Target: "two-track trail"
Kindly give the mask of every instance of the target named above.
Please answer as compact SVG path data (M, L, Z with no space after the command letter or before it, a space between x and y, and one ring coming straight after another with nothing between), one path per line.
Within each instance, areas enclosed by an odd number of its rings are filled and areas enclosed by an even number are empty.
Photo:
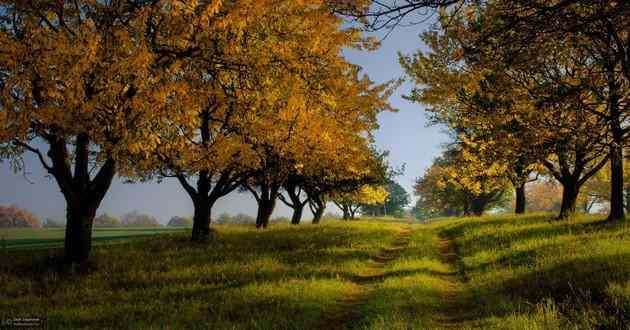
M359 289L350 294L338 299L331 310L327 311L322 320L320 329L330 329L332 330L352 328L361 317L360 313L361 305L365 303L374 289L374 286L385 278L385 268L387 264L396 259L404 249L408 246L410 237L414 231L408 226L399 232L398 232L389 246L381 248L376 255L372 256L363 270L354 277L353 282L359 285Z
M440 261L449 267L449 272L438 274L447 285L442 296L441 303L436 314L432 317L436 329L462 329L466 327L463 325L474 317L470 314L474 311L473 302L468 295L465 289L467 278L460 266L460 257L457 252L456 246L452 238L446 235L438 234L435 239L436 248L439 254Z

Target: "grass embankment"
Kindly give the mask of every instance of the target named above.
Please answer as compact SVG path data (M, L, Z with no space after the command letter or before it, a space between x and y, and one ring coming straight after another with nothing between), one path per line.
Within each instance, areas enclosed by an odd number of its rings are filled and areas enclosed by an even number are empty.
M258 231L248 226L218 226L213 242L203 246L190 243L186 233L139 239L121 244L96 246L93 251L94 271L87 275L75 276L51 271L44 260L31 260L38 251L20 253L18 257L6 258L3 262L7 267L0 271L0 319L11 317L47 316L47 327L60 329L79 328L126 328L223 329L246 328L271 329L306 329L319 327L322 318L337 300L360 289L354 280L375 251L389 242L402 224L328 222L319 226L307 225L298 226L276 225L264 231Z
M310 329L325 328L382 329L629 329L630 320L630 229L625 224L601 225L601 218L584 216L565 222L549 222L551 215L508 216L439 220L426 225L374 221L336 222L298 226L276 225L262 232L247 226L219 226L214 240L206 246L190 244L186 233L138 239L121 244L97 246L94 251L95 271L79 277L51 271L42 260L31 260L36 251L27 251L2 263L7 265L0 273L0 317L47 316L49 328L114 328ZM403 243L395 240L405 232ZM344 324L324 324L328 321Z

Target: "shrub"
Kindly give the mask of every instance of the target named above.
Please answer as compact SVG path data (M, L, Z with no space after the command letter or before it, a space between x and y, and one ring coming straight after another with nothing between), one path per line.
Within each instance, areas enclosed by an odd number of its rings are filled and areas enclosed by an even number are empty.
M122 218L122 225L130 227L157 227L161 226L157 219L151 215L143 214L135 210L131 212L126 214Z
M248 224L255 223L255 218L246 214L240 213L238 214L232 218L232 223L241 224Z
M103 213L103 214L99 216L94 219L94 227L117 227L121 226L121 221L117 218L106 213Z
M25 209L20 208L15 205L8 206L0 206L0 228L41 228L41 221L34 215L29 211Z
M285 223L289 223L290 221L290 219L288 217L284 216L279 216L271 219L270 222L276 222Z
M46 218L44 222L43 223L43 227L46 228L58 228L65 227L65 223L62 221L50 218Z
M234 218L229 214L227 213L221 213L218 218L214 219L213 220L212 222L216 224L221 224L232 223Z
M167 225L167 226L172 227L191 226L192 226L193 222L192 218L188 217L173 216L169 221Z

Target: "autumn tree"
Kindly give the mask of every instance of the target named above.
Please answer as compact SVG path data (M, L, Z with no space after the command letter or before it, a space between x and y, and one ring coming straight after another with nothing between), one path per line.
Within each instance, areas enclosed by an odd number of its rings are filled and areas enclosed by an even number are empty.
M95 213L118 171L131 175L140 158L160 141L157 132L168 116L168 104L176 100L177 79L164 79L181 54L178 50L178 43L186 38L180 34L187 30L179 1L164 1L146 2L42 1L33 2L17 1L0 2L0 112L0 138L3 157L8 157L18 164L24 151L34 153L48 173L54 178L65 198L67 209L67 222L64 248L67 261L83 262L88 259L91 247L91 231ZM163 23L154 25L156 19Z
M0 228L41 228L42 226L41 220L34 215L29 211L25 209L19 207L15 205L5 206L0 205Z
M609 138L608 145L611 162L611 204L609 220L623 219L623 151L628 135L627 120L628 92L630 67L628 43L630 39L626 29L629 23L630 4L622 1L569 1L553 2L538 0L517 0L470 4L471 21L477 36L467 49L472 53L479 53L485 49L501 62L517 67L524 63L528 63L533 53L536 57L547 52L547 45L552 44L562 48L572 54L571 59L575 60L574 67L570 72L574 79L562 81L560 86L549 90L556 94L572 93L577 90L590 93L589 106L584 109L604 121Z
M511 59L498 57L492 49L478 47L471 55L469 49L478 36L474 29L478 15L451 16L442 17L442 31L427 32L424 37L431 50L426 54L420 52L400 60L420 87L414 90L409 98L415 101L430 104L436 122L446 123L469 148L465 149L468 158L474 157L482 168L492 168L492 164L508 169L508 176L517 189L517 200L524 200L524 185L537 164L544 166L564 187L564 201L559 218L565 218L574 212L579 189L607 161L605 149L608 139L605 120L591 111L598 107L590 90L575 84L585 74L581 70L585 55L557 40L548 40L533 48L516 63ZM523 210L522 202L517 209Z
M361 213L373 216L388 216L403 217L406 208L410 202L410 198L409 195L399 183L391 179L385 186L385 191L387 192L387 196L383 202L377 203L370 203L361 205Z
M380 204L385 202L389 194L384 186L376 186L366 185L359 188L358 190L350 192L343 192L335 195L332 199L333 203L343 212L343 219L346 220L355 219L356 212L360 210L363 205L373 205Z
M453 144L439 157L435 159L432 165L422 177L418 178L415 187L415 191L420 201L418 206L426 210L430 214L453 215L482 215L486 210L504 205L506 201L507 179L503 174L504 169L497 165L484 169L479 169L475 160L471 160L458 144Z

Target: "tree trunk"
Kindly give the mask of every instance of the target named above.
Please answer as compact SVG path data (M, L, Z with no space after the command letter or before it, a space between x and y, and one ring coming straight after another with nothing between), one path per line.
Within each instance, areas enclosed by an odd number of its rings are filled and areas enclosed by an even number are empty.
M355 218L356 210L352 209L352 207L350 207L349 210L350 215L350 219L354 220Z
M576 205L577 199L579 192L579 187L578 183L573 180L567 180L561 184L563 184L563 189L561 209L557 219L564 219L568 218L575 213L576 209Z
M300 224L305 204L295 204L293 211L291 222L291 224L296 225Z
M526 203L525 182L515 187L516 195L515 215L516 214L525 214L526 204Z
M64 248L66 261L73 263L84 263L88 261L91 250L92 227L96 212L96 208L85 204L71 205L67 205L67 222L66 226Z
M272 214L275 207L275 199L262 199L259 202L257 215L256 222L256 228L266 228L268 225Z
M621 133L619 132L615 135L615 129L613 129L613 138L614 140L610 147L610 157L611 179L611 188L610 211L608 218L609 221L623 220L625 218L624 211L624 198L623 175L623 150Z
M610 146L611 185L610 214L609 212L608 221L613 221L624 220L623 191L623 148L624 144L623 137L623 130L621 126L621 113L619 103L621 98L620 94L620 87L615 78L616 76L614 64L608 63L607 67L608 87L609 91L608 106L610 113L610 127L612 134L612 142Z
M315 202L314 200L310 205L311 206L311 210L313 213L313 217L312 224L319 224L323 216L326 207L326 203L324 202L319 198L315 198Z
M67 141L60 137L53 137L47 140L51 146L48 154L53 164L49 166L42 161L48 172L53 176L65 198L67 219L64 246L64 254L67 261L73 263L84 263L89 260L91 249L92 227L96 211L107 192L116 173L116 162L110 158L105 161L93 179L90 178L89 157L89 135L82 133L76 136L74 156L74 171L71 170L71 157L67 147Z
M344 205L342 208L343 214L343 220L349 220L350 218L350 212L348 208Z
M487 205L487 201L483 198L476 198L471 202L470 209L470 213L472 213L472 215L478 216L482 216L484 213L485 209Z
M198 242L202 243L208 241L210 237L211 208L212 207L208 200L202 196L201 198L196 198L198 199L193 202L194 208L193 224L191 240L194 242Z

